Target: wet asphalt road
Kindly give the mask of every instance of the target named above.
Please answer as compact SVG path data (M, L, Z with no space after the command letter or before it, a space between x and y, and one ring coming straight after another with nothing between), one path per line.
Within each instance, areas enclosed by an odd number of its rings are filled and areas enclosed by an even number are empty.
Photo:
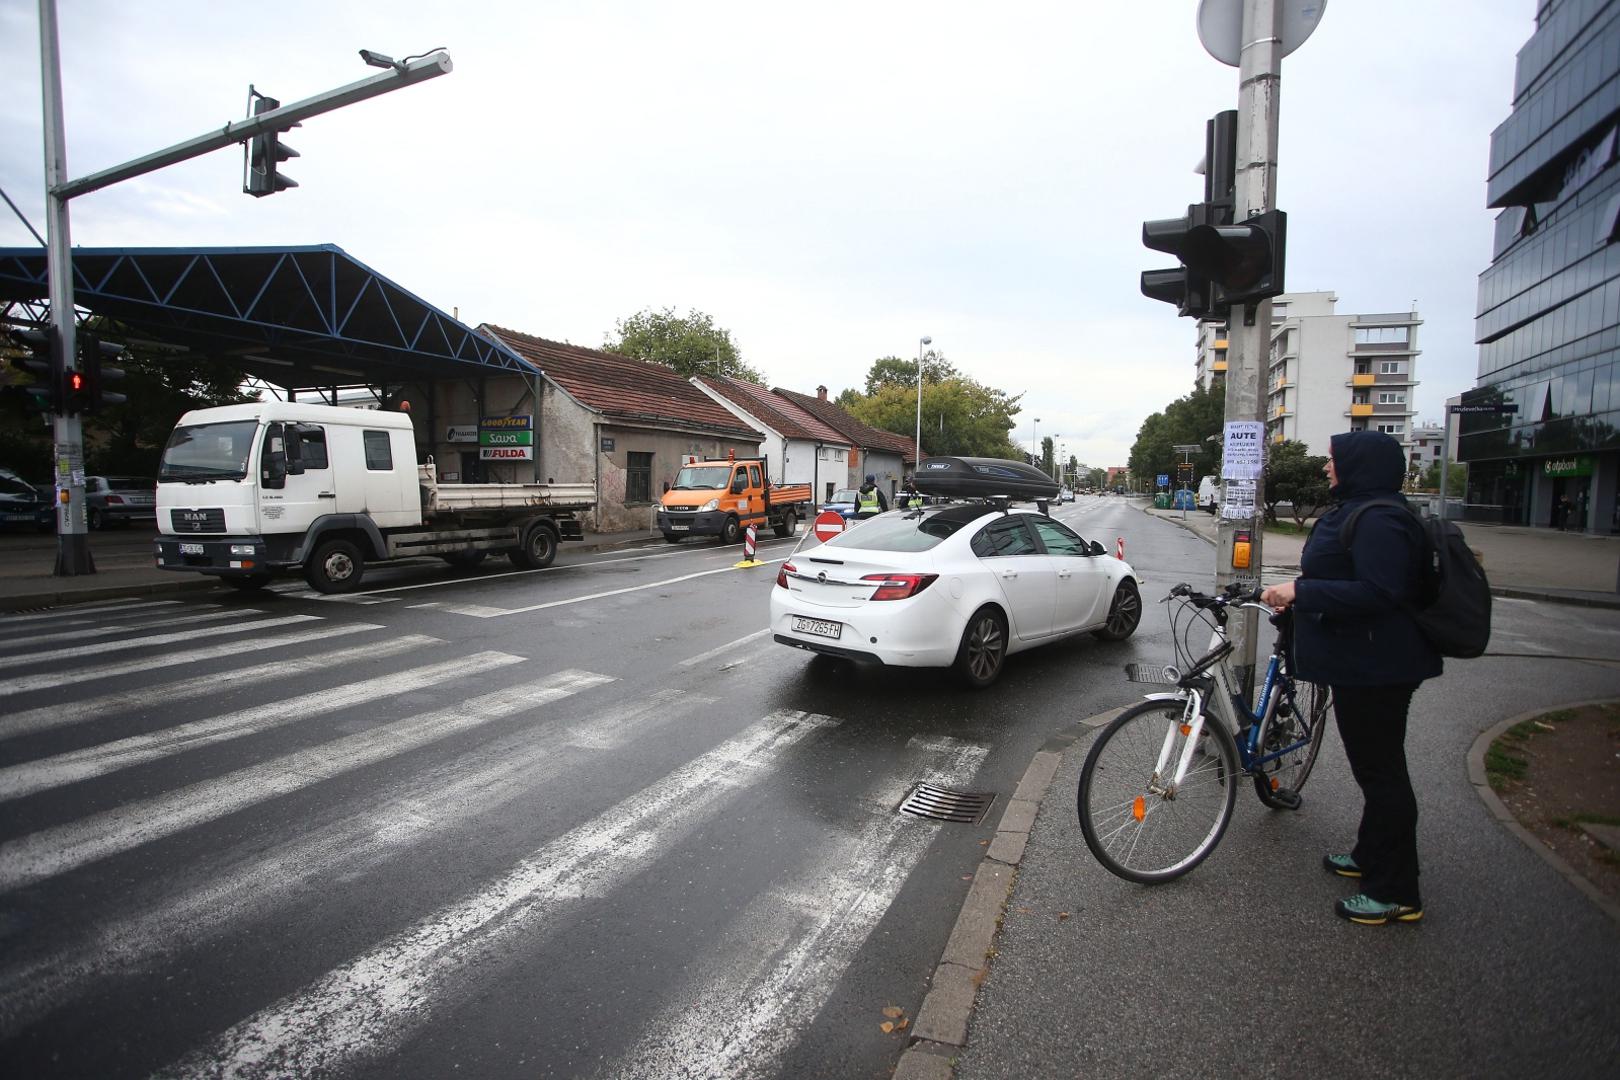
M217 592L0 619L0 1032L5 1058L27 1075L274 1074L630 1076L887 1076L906 1038L879 1030L889 1005L914 1016L993 825L945 824L895 812L916 782L1008 796L1039 745L1080 718L1132 699L1119 665L1167 653L1163 610L1150 603L1177 579L1210 579L1211 549L1187 533L1108 497L1060 507L1056 514L1110 549L1124 535L1150 611L1135 639L1105 646L1087 636L1011 658L998 686L968 694L937 672L851 667L778 646L763 632L774 567L793 542L762 541L758 569L731 570L741 552L704 543L562 557L550 571L514 574L503 560L463 574L432 563L371 570L363 594L324 599L292 580L250 597Z

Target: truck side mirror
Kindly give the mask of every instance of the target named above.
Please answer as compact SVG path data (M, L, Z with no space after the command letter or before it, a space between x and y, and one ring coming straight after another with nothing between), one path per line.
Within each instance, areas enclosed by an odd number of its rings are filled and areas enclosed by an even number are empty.
M295 426L290 425L284 428L284 443L286 463L286 472L290 475L302 475L305 469L302 459L302 441Z
M731 494L741 494L745 489L745 474L739 473L734 476L731 488Z
M261 487L268 489L277 489L284 488L288 472L285 445L285 432L282 424L273 424L266 427L261 456Z

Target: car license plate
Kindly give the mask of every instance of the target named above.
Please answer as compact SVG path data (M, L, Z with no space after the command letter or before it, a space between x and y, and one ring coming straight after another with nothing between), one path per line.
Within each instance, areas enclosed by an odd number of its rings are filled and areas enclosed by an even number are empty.
M684 524L673 524L669 527L671 531L688 531L691 526Z
M36 515L26 514L8 513L0 517L0 519L9 522L30 522L35 520Z
M830 621L813 619L800 616L794 616L792 622L792 629L796 632L835 639L841 636L841 623Z
M204 545L197 543L187 543L183 542L179 544L179 552L183 555L203 555L205 552Z

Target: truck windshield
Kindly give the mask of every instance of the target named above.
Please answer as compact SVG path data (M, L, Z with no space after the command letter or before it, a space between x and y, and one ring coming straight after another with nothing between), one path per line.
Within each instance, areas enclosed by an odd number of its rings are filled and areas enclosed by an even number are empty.
M731 465L711 465L707 466L687 466L680 469L670 490L707 490L724 489L729 485L732 469Z
M158 476L158 482L181 482L245 478L258 424L255 419L181 426L172 433L163 453Z

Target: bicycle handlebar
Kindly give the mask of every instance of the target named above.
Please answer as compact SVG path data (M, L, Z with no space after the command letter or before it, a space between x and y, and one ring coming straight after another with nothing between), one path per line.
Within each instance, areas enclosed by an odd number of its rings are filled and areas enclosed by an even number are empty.
M1186 583L1180 583L1172 588L1165 599L1178 598L1184 599L1201 609L1258 604L1263 590L1259 587L1241 592L1235 583L1228 585L1220 594L1214 595L1199 593Z

